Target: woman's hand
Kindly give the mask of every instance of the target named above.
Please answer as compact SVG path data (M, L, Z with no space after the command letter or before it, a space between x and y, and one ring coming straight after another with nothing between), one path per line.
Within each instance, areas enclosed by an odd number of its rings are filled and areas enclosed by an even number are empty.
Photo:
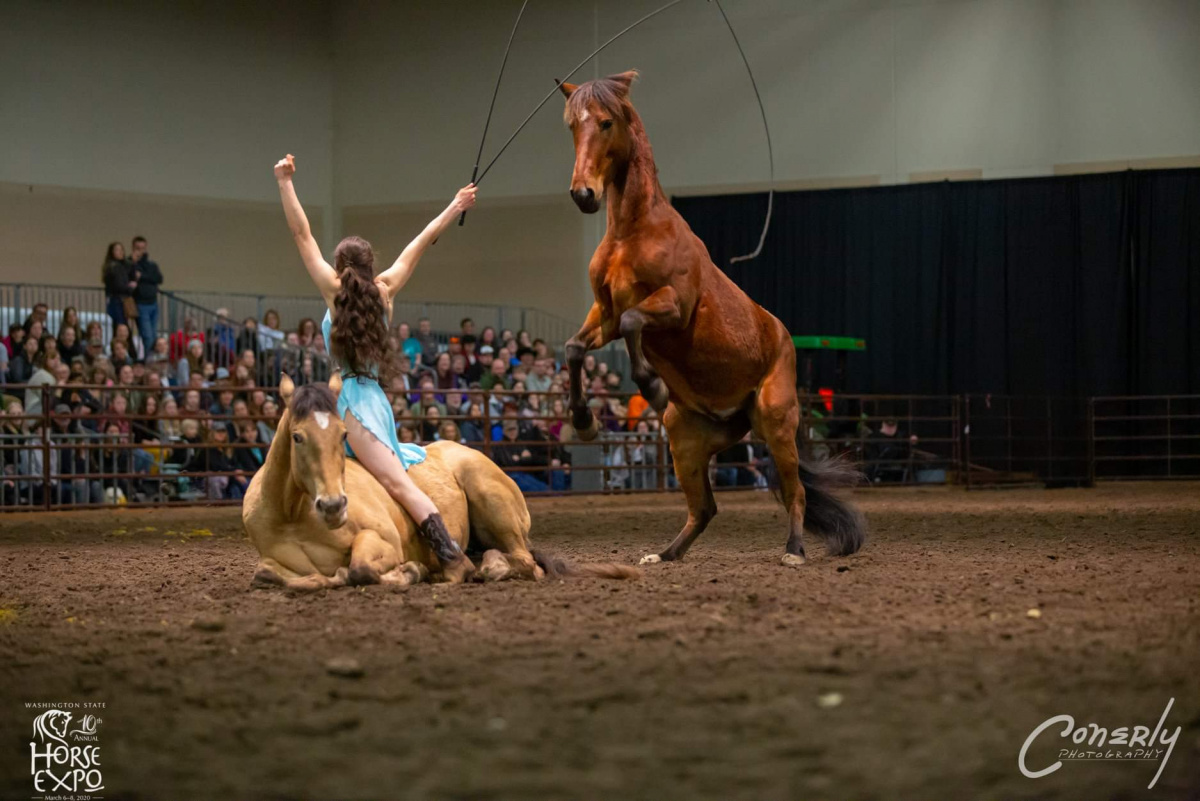
M274 174L278 181L290 180L296 170L294 158L293 154L288 154L286 157L278 161L274 168Z
M457 192L452 204L455 213L461 213L473 208L476 202L477 187L472 183Z

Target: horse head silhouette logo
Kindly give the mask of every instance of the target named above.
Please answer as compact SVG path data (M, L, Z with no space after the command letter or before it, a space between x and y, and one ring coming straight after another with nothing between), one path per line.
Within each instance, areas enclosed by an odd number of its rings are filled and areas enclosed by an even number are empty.
M34 737L39 739L43 742L54 741L65 745L69 722L72 717L72 713L57 709L51 709L38 716L33 722Z

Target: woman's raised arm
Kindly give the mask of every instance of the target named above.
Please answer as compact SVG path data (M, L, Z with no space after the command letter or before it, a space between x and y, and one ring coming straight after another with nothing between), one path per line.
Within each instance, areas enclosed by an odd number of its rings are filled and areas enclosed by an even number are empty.
M335 271L324 259L317 243L311 232L310 225L297 196L292 180L296 169L293 156L289 154L275 165L274 172L278 182L281 200L289 227L306 268L327 304L331 304L339 288L339 282Z
M444 230L449 227L455 218L475 205L477 189L473 183L457 191L455 197L442 213L433 219L426 227L404 250L393 264L376 279L386 290L390 301L407 282L426 248L435 241Z

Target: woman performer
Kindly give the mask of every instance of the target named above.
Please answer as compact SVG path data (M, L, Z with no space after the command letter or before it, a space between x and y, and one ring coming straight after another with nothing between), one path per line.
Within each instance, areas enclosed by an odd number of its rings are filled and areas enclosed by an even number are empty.
M434 503L406 474L407 468L426 459L423 447L398 442L392 410L378 379L387 346L393 299L408 280L425 250L461 213L475 206L476 187L472 184L458 191L453 201L406 247L391 267L379 275L374 276L374 254L369 242L353 236L342 239L335 251L335 264L332 268L322 256L293 186L294 157L290 154L274 166L285 215L303 261L328 307L322 326L324 336L342 369L343 387L338 400L338 412L347 426L347 452L358 460L418 524L420 535L439 559L448 578L464 581L475 568L450 536Z

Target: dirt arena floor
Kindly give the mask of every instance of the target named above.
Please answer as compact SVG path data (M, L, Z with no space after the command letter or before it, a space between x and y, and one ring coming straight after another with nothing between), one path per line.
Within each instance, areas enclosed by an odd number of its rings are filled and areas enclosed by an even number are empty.
M832 559L810 538L810 563L799 571L778 565L786 532L782 511L763 493L721 495L721 514L683 562L650 566L638 582L577 580L489 585L346 589L303 595L248 588L256 554L242 536L238 510L163 510L0 517L0 794L29 799L30 702L102 702L100 735L105 799L1072 799L1196 799L1200 786L1200 485L1127 485L1056 491L881 490L859 493L873 536L860 555ZM537 499L531 505L538 544L573 559L632 562L667 543L683 521L680 497ZM1164 731L1183 728L1155 789L1148 790L1157 760L1064 761L1059 771L1034 781L1019 773L1018 752L1032 730L1051 716L1070 713L1080 725L1153 727L1174 697ZM1055 729L1042 734L1028 755L1031 770L1051 765L1066 742ZM334 676L326 664L338 656L358 661L361 677Z

